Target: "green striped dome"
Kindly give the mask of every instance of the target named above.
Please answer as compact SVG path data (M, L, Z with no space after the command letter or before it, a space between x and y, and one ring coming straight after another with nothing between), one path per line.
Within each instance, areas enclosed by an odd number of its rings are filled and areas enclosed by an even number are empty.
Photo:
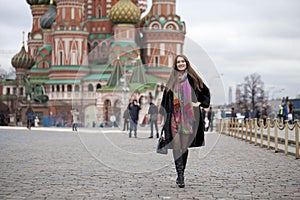
M141 14L139 8L129 0L121 0L113 6L110 11L109 16L110 20L111 20L116 24L135 24L139 22L140 16Z
M30 5L49 5L50 0L26 0L26 2Z
M35 62L33 57L27 53L24 46L24 42L23 41L22 47L19 53L18 53L12 58L11 63L12 64L14 68L19 69L17 68L22 68L29 69L33 66Z
M50 29L53 22L55 21L57 13L55 6L52 4L50 4L50 8L48 10L40 19L40 26L44 29Z

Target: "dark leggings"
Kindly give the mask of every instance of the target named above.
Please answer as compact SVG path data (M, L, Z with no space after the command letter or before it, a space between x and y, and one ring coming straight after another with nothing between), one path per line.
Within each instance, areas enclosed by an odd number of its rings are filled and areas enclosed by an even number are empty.
M194 135L190 134L180 134L176 132L173 132L172 130L173 144L173 149L178 150L182 150L182 152L186 151L186 150L190 145L192 141Z

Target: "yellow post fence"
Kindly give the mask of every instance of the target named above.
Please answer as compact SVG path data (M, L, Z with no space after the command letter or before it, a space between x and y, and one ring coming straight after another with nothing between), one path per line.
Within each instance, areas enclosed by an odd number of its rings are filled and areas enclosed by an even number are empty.
M263 130L264 128L263 121L261 118L260 123L260 146L262 149L263 145Z
M259 123L260 137L260 147L263 148L264 146L264 129L268 130L267 131L267 143L266 147L271 150L271 137L274 142L274 148L276 154L279 150L279 144L278 129L284 132L284 142L282 142L284 145L284 154L292 153L294 152L289 152L289 143L295 144L293 147L295 146L295 156L297 160L299 157L299 130L300 126L299 124L299 120L295 120L293 125L289 125L287 120L283 125L278 119L274 119L272 123L270 119L267 119L266 128L264 125L263 120L259 120L255 119L247 119L245 122L239 123L237 119L223 120L222 119L220 133L225 135L244 140L244 139L250 143L253 143L253 137L254 135L254 144L257 145L258 141L258 125ZM289 141L289 130L295 133L294 137L296 141ZM248 139L248 133L249 135L249 141ZM271 135L272 131L274 134ZM273 131L270 130L273 129Z
M300 121L296 120L295 127L295 135L296 149L296 159L300 158L299 157L299 122Z
M288 154L288 124L286 120L285 127L285 154Z
M270 119L267 119L267 148L270 149Z
M274 135L275 149L275 153L279 152L278 151L278 119L275 119L274 124L275 122L274 129Z

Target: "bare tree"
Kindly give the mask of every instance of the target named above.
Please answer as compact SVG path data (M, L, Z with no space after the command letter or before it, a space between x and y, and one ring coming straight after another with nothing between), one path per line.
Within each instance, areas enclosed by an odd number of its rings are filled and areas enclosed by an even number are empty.
M254 110L256 106L261 106L265 103L264 84L262 80L260 75L256 73L254 73L246 77L245 78L245 95L248 100L248 101L250 104L252 109Z
M253 111L258 106L260 107L266 103L266 99L264 91L264 84L262 80L260 75L256 73L254 73L250 75L245 77L244 80L245 82L236 86L236 106L238 111L242 111L244 109L251 108Z

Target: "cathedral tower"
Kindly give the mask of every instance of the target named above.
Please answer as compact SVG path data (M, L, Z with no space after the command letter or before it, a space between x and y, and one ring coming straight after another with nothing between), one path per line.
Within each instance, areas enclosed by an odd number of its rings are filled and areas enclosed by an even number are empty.
M115 59L120 56L125 62L132 58L137 58L139 53L139 48L135 42L136 36L136 24L139 22L141 13L138 7L130 0L121 0L113 6L109 14L109 18L114 24L113 30L114 32L114 38L110 50L110 63ZM124 64L130 64L129 62Z
M61 0L57 2L56 10L57 8L57 16L55 21L52 26L53 33L52 34L53 41L52 48L52 68L51 73L49 77L51 79L76 79L76 75L77 77L81 77L85 75L89 72L87 68L88 64L87 49L87 45L88 33L86 30L84 23L84 4L83 0ZM78 72L79 68L82 69Z
M145 21L143 27L143 42L142 46L143 50L143 56L145 60L149 67L171 67L174 59L177 54L182 54L186 30L185 24L176 13L176 0L153 0L152 8Z
M28 52L31 56L35 57L37 53L39 48L43 46L43 31L40 25L40 18L47 12L49 8L49 4L50 0L38 0L40 1L32 0L26 0L26 1L30 6L30 7L32 14L33 19L32 28L31 32L28 35Z

